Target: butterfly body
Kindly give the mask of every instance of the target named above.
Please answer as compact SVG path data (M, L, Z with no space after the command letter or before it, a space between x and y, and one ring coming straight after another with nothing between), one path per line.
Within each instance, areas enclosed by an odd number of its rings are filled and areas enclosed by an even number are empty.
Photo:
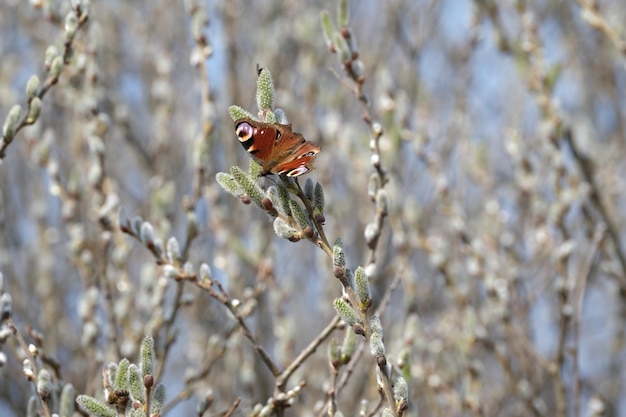
M235 129L238 139L254 160L262 166L262 175L277 174L285 174L291 177L295 177L308 172L313 169L313 165L316 155L321 149L307 140L299 133L293 131L290 125L274 124L259 122L249 118L244 118L235 122Z

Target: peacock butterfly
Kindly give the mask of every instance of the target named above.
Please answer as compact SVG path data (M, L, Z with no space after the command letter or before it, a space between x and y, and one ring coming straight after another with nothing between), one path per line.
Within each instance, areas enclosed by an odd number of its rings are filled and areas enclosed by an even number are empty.
M235 131L239 141L256 162L263 166L261 175L278 174L285 174L290 177L296 177L312 170L316 154L320 152L321 148L304 139L300 133L293 132L291 125L263 123L247 118L235 121Z

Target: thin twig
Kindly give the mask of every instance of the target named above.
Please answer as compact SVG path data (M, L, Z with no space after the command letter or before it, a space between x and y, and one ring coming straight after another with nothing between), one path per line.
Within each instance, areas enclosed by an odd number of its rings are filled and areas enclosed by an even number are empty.
M241 401L241 399L239 396L233 403L229 409L226 413L224 413L223 417L230 417L236 410Z
M601 32L611 41L620 54L626 55L626 42L620 38L619 33L610 26L606 18L601 14L596 1L590 2L589 1L577 0L581 8L580 14L583 21L590 25L593 28Z
M377 403L367 415L367 417L373 417L380 409L383 406L385 399L384 395L380 395Z
M591 247L587 252L587 256L579 272L576 284L574 297L573 330L573 349L574 361L573 366L574 402L574 413L575 417L580 417L580 407L581 385L579 363L580 359L579 355L580 349L580 327L583 305L583 301L587 282L590 276L595 258L599 247L605 236L606 228L604 225L600 224L596 226Z
M290 377L302 364L307 358L313 354L323 341L327 339L334 330L338 328L340 321L339 316L335 316L325 328L321 332L298 356L276 379L276 389L279 391L283 391Z
M76 16L78 24L73 33L69 34L65 32L67 37L64 43L64 49L62 53L62 66L57 75L49 75L35 95L35 96L42 100L46 94L53 86L57 84L60 75L69 61L69 56L71 55L75 38L79 31L88 21L88 16L84 11L78 1L74 8L74 12ZM2 137L0 141L0 160L4 159L8 147L13 141L19 131L26 126L36 122L30 119L30 114L32 98L27 103L28 106L27 111L22 114L20 120L16 123L12 137Z
M260 345L256 336L247 325L244 319L236 308L234 307L230 298L219 281L212 281L213 285L217 288L217 292L211 287L206 288L211 296L219 301L224 305L225 305L238 322L245 336L252 344L255 349L274 377L277 377L282 373L278 367L272 360L262 346Z
M330 374L331 376L329 385L330 385L327 391L328 395L328 402L327 400L328 408L328 417L334 417L337 411L336 394L337 391L336 386L338 373L338 369L330 363Z
M175 337L170 336L170 331L176 319L182 303L181 303L184 287L184 281L177 281L176 293L173 302L173 310L167 319L164 324L164 334L166 338L165 346L159 362L159 367L155 375L155 381L159 381L164 370L167 357L175 341Z
M51 415L47 403L39 394L37 387L38 383L39 371L37 363L37 358L33 355L28 347L27 343L15 325L12 319L9 319L6 323L13 333L18 343L22 349L25 355L27 355L32 367L32 375L30 378L27 374L26 376L33 384L36 392L39 398L42 408L43 415L46 417L50 417Z
M615 222L609 213L600 195L599 188L595 180L595 175L592 162L579 150L573 137L573 133L571 129L566 129L564 136L565 140L571 150L573 155L586 182L590 183L590 199L597 209L603 221L606 225L608 234L614 246L616 254L623 272L617 276L620 281L621 288L626 288L626 256L621 248L619 236L620 235Z
M389 302L392 294L396 289L399 285L402 280L402 275L403 271L400 267L399 269L390 285L387 288L380 303L375 312L375 316L376 315L380 317L383 313Z
M114 304L113 289L113 285L109 280L106 273L107 262L103 262L101 273L96 274L99 279L100 286L104 294L104 298L106 309L106 317L108 324L108 334L109 344L113 346L115 350L115 354L117 358L121 358L121 348L117 336L117 328L118 324L116 318Z

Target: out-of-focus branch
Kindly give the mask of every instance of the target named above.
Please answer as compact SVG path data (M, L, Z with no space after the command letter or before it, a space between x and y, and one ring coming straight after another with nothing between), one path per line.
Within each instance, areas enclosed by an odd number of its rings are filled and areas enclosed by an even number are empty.
M27 111L22 114L19 105L13 107L4 123L0 145L0 160L4 159L8 147L14 139L16 134L26 126L35 123L39 116L43 99L46 94L58 81L64 67L70 63L69 59L72 53L74 41L77 35L89 20L88 11L84 9L80 2L74 2L74 8L66 15L64 48L61 54L57 54L55 46L50 46L46 54L46 65L47 77L40 87L38 78L32 77L27 86Z
M620 53L626 57L626 41L622 40L616 30L612 28L600 10L598 2L594 0L577 0L577 2L581 8L580 15L583 21L606 36Z

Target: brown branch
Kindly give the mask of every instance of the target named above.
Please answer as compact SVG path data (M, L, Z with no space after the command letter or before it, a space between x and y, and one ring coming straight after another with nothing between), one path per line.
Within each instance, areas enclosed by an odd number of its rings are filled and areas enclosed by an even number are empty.
M229 409L224 413L223 417L229 417L235 412L239 405L241 401L241 399L239 396L233 403Z
M339 316L335 316L325 328L321 332L298 356L276 379L276 390L281 392L284 391L286 385L290 377L302 364L305 360L313 354L323 341L327 339L333 331L339 327L340 320Z
M250 341L257 352L274 377L277 377L282 373L278 367L272 360L268 354L259 343L256 335L252 332L239 312L234 306L230 298L219 281L212 281L212 285L217 288L217 292L213 287L200 286L206 289L213 298L221 302L231 313L236 319L246 338Z

